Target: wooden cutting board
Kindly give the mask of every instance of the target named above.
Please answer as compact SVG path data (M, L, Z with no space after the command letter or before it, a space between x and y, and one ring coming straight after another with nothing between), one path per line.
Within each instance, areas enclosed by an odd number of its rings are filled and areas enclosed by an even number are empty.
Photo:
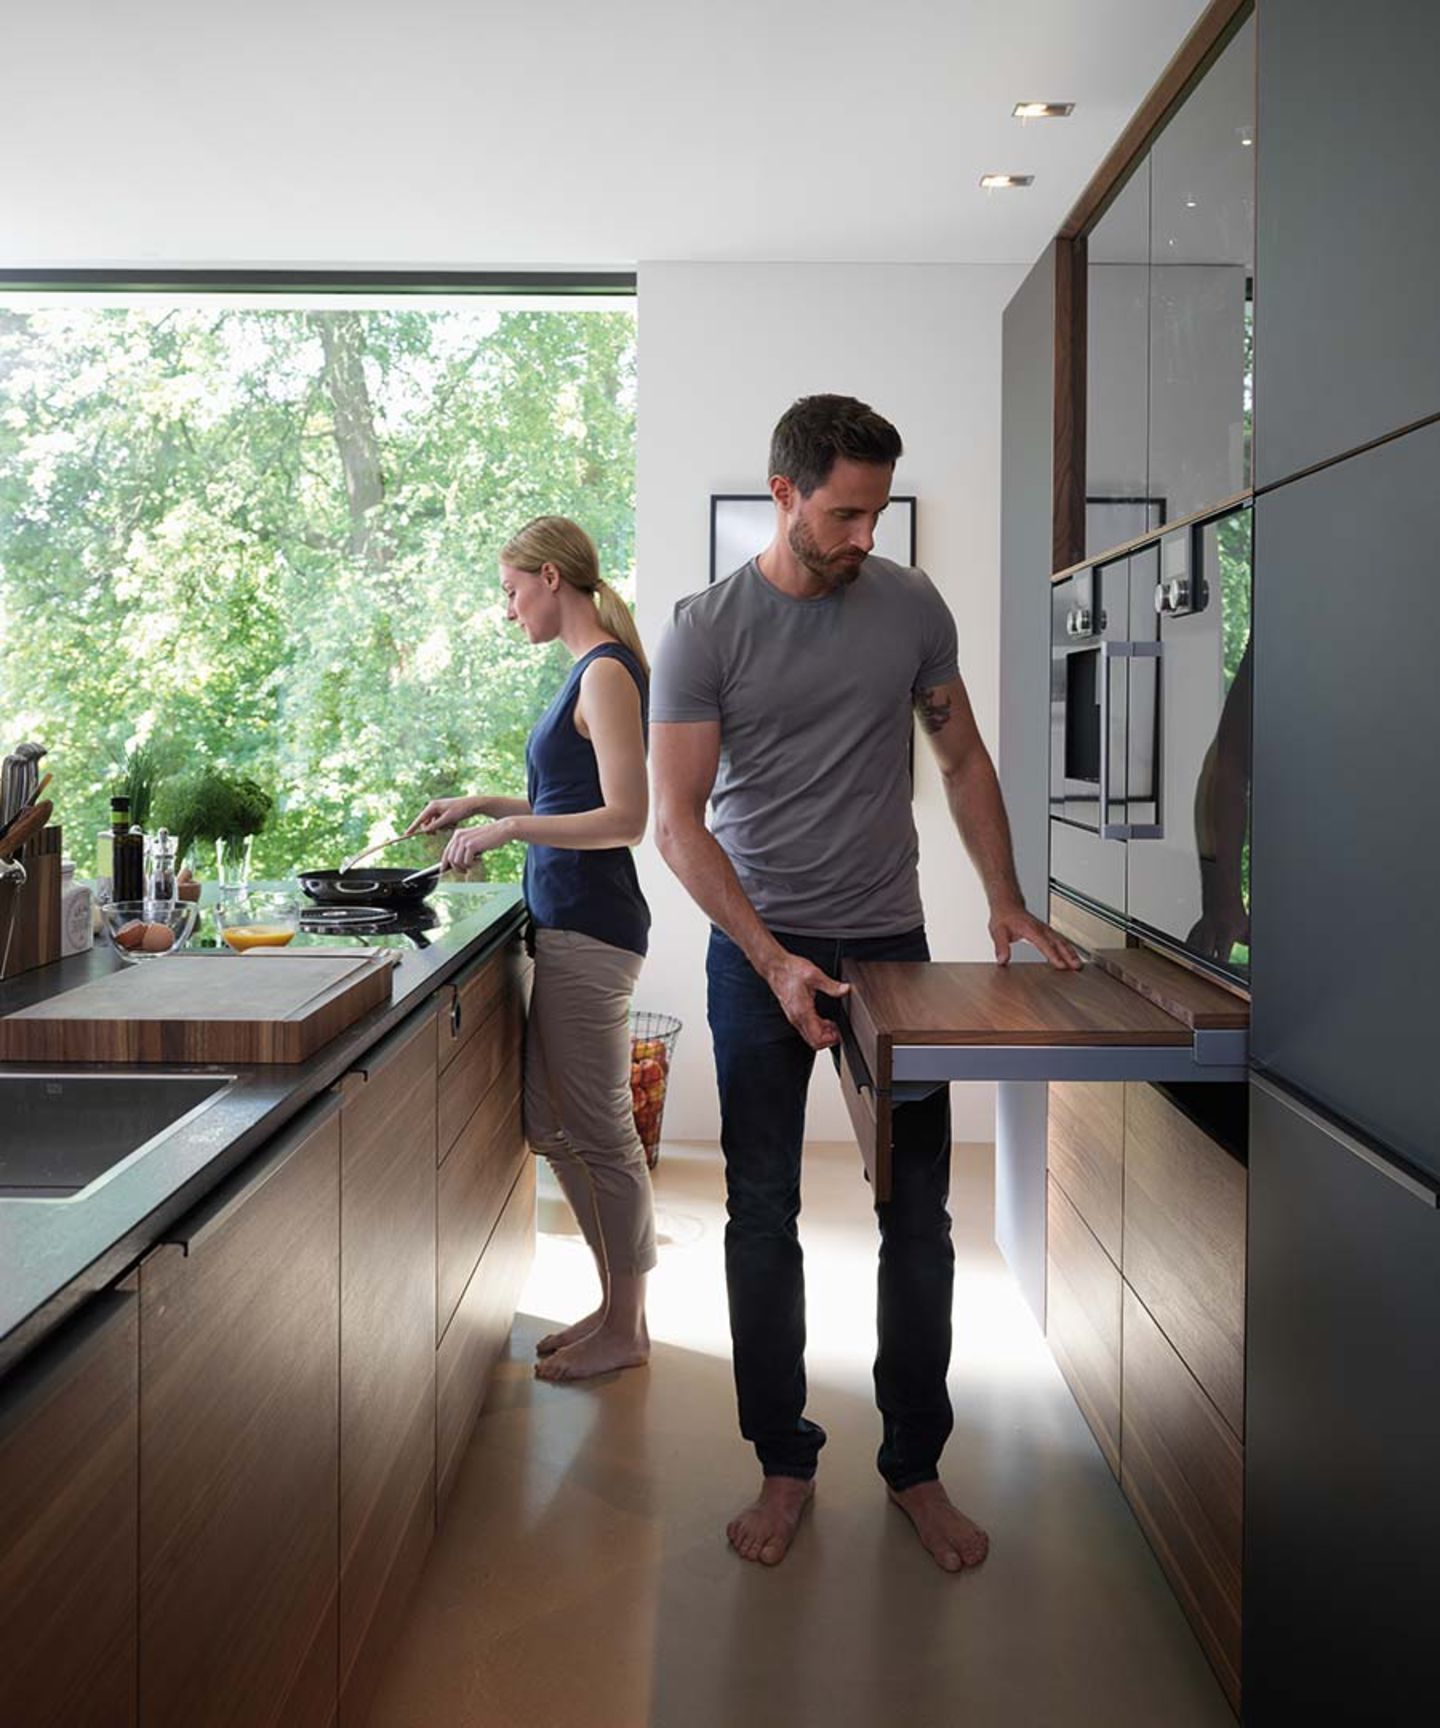
M340 956L299 951L288 954L209 955L181 954L135 965L0 1019L0 1059L55 1062L294 1063L304 1060L372 1009L391 998L393 955L387 952Z

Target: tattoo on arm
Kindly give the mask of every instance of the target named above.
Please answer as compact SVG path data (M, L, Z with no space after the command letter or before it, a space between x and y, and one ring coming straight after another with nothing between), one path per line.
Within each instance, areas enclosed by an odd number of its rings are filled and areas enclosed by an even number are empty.
M936 734L950 721L953 704L942 688L921 690L917 693L916 708L922 724L928 733Z

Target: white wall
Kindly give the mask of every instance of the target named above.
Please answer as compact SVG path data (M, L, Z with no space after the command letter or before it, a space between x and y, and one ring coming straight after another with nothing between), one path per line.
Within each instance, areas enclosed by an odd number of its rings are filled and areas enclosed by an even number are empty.
M825 390L858 395L894 421L907 444L895 489L917 495L918 559L944 593L958 620L962 668L984 737L995 755L998 702L1000 377L1000 314L1025 272L1013 266L653 263L639 267L638 614L647 642L655 642L675 600L705 584L708 574L708 502L711 492L763 490L770 433L776 419L796 396ZM705 921L647 844L641 870L654 915L653 942L637 1001L678 1014L685 1023L665 1118L665 1134L679 1139L716 1137L719 1121L704 1008ZM989 959L984 896L949 820L934 765L922 744L917 753L922 886L933 953L937 959ZM851 1131L827 1061L817 1066L808 1128L812 1139L844 1139ZM956 1138L989 1140L993 1135L993 1089L973 1085L954 1089Z

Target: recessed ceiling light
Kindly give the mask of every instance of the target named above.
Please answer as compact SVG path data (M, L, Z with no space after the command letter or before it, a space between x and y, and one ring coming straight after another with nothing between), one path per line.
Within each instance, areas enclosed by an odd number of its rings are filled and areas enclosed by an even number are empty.
M1067 117L1073 113L1075 104L1067 102L1060 103L1028 101L1017 103L1013 110L1013 116L1023 120L1057 118Z
M1028 187L1033 184L1034 176L1027 174L990 173L981 176L980 185L985 190L1013 189Z

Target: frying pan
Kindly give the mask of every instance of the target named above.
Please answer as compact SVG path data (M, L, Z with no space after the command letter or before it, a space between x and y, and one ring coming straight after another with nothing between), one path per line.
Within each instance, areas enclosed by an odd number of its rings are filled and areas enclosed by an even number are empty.
M420 903L426 899L438 882L441 868L438 864L423 872L397 868L359 868L346 872L333 869L298 872L300 886L309 898L321 905L360 904L386 906Z

